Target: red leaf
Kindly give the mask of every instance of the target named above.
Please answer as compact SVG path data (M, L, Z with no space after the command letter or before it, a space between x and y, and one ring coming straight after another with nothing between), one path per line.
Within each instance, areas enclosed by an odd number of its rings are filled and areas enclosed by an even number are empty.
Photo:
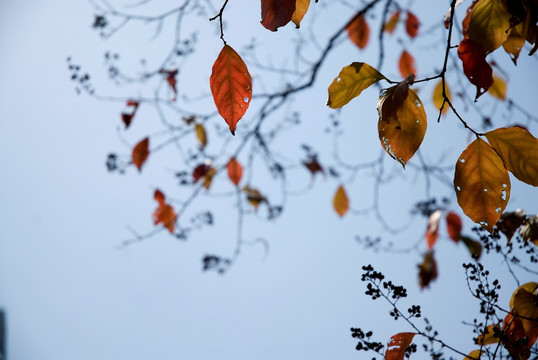
M488 90L489 87L493 84L492 69L485 59L486 53L482 45L476 43L469 39L465 39L458 45L458 55L462 61L464 72L470 82L476 86L477 90L475 100Z
M234 136L237 123L243 116L249 106L252 95L252 81L247 67L237 52L228 45L225 44L213 66L210 81L210 86L213 98L220 115L224 118Z
M453 241L457 243L459 241L462 228L462 223L461 218L457 214L453 212L449 212L446 216L447 230L449 236Z
M399 10L392 14L392 15L390 19L384 24L383 29L385 31L391 34L393 33L398 22L399 20L400 12Z
M278 28L286 25L291 20L296 8L296 0L261 0L261 24L269 30L273 31L277 31Z
M409 333L405 332L403 333L399 333L392 336L387 346L387 349L385 353L385 360L403 360L406 350L411 343L416 333Z
M146 161L149 154L149 138L147 137L137 143L133 149L132 154L132 161L139 171L141 171L142 166L145 162Z
M154 193L154 199L160 204L158 205L163 205L165 201L165 197L163 193L158 189L156 189Z
M193 171L192 177L193 175L193 180L196 184L200 179L200 178L205 177L209 172L211 168L211 166L204 163L197 165Z
M132 106L134 110L130 113L122 113L122 120L126 127L126 129L129 127L136 112L138 108L139 104L139 102L135 100L128 100L126 104L128 106Z
M159 203L158 207L153 214L154 224L157 225L161 223L168 229L170 233L174 232L177 215L171 205L165 203L165 196L161 191L157 189L154 194L154 199Z
M412 38L416 37L418 33L420 23L417 17L412 13L408 11L407 13L406 26L406 31L408 35Z
M404 50L401 55L399 61L399 71L403 78L406 78L409 74L413 74L416 75L416 71L415 62L413 56L405 50Z
M349 37L351 41L355 44L361 49L365 48L368 42L369 38L370 30L368 25L363 15L355 17L349 24L346 29Z
M176 81L176 76L178 72L178 70L177 69L173 70L165 70L161 69L160 71L159 69L159 73L166 75L166 80L174 94L171 100L175 102L177 94Z
M227 166L228 175L230 179L236 186L239 185L240 181L242 177L242 167L240 163L233 157L232 157L228 163Z
M425 236L427 245L430 250L432 249L437 240L438 236L439 222L441 218L442 213L443 212L439 209L435 211L430 215L428 223L428 227Z

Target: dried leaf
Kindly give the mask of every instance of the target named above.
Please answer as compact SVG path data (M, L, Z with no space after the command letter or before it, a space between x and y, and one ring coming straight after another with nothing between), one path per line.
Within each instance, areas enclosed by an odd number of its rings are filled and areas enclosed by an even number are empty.
M236 157L232 157L229 161L227 165L227 169L228 175L230 179L236 186L239 185L240 181L242 177L242 167L240 163L234 158Z
M520 228L520 234L522 238L526 241L529 241L533 243L537 246L538 246L538 215L536 215L526 220L524 225Z
M436 262L433 255L433 251L428 251L425 255L422 264L419 265L419 284L422 290L423 289L429 286L430 282L436 279L438 275L437 267Z
M224 118L234 136L237 123L243 116L249 106L252 95L252 81L247 67L237 52L228 45L225 44L213 66L210 81L210 86L213 98L220 115Z
M408 52L404 50L401 55L399 61L399 70L402 77L405 78L410 74L416 75L415 74L417 73L413 56Z
M461 218L457 214L453 212L449 212L446 216L447 230L449 236L453 241L457 243L459 241L461 233L462 227L462 222Z
M195 130L196 136L198 140L200 143L202 150L207 144L207 135L204 127L203 124L198 123L196 124L195 125Z
M385 108L388 108L386 99L381 100L381 98L392 98L391 88L384 93L382 91L378 105L378 110L380 117L378 124L379 137L381 144L388 154L402 164L404 167L408 160L413 156L420 146L424 137L427 126L426 114L422 103L418 97L410 88L407 96L400 107L393 112L386 111L385 115L381 116ZM381 111L379 105L381 102Z
M500 128L489 132L485 134L488 141L493 149L495 150L502 160L506 169L513 173L516 178L526 183L534 186L538 186L538 139L525 129L520 127L509 127L507 128Z
M491 52L501 46L509 36L510 28L509 14L504 1L494 0L479 0L474 6L472 10L469 24L468 37L475 42L481 45L487 52Z
M458 55L462 61L465 74L471 83L476 86L477 90L476 92L475 101L493 84L492 69L485 59L486 53L483 46L469 39L465 39L458 45Z
M312 177L314 177L317 172L321 172L322 174L326 174L325 173L320 163L318 162L317 157L313 157L307 162L303 162L303 165L312 173Z
M133 163L138 169L140 172L143 165L147 159L149 155L149 139L150 138L146 137L135 145L132 152L132 161Z
M165 197L163 193L158 189L154 192L154 199L159 203L158 207L153 214L154 224L157 225L161 223L167 228L170 233L174 232L177 215L171 205L165 203Z
M368 43L370 31L369 27L363 15L355 17L349 24L346 29L349 37L351 41L361 49L364 49Z
M310 0L296 0L296 7L291 20L296 26L298 28L300 27L300 23L302 20L308 9L310 4Z
M277 31L278 28L284 26L291 21L296 9L296 0L261 0L261 24L269 30L273 31Z
M479 138L476 138L463 152L458 159L455 170L454 185L456 192L458 203L465 213L468 216L475 222L480 224L490 232L492 232L494 226L500 218L508 202L510 195L510 180L503 161L491 146Z
M433 103L436 108L441 109L441 107L443 107L441 111L443 115L449 110L449 106L446 104L443 105L444 101L443 92L442 80L440 80L434 89L432 99ZM445 80L445 92L446 96L450 99L451 95L450 96L450 91L448 85Z
M428 225L425 236L427 245L430 250L432 249L438 238L439 222L441 218L442 212L439 208L431 214L428 221Z
M408 95L409 91L409 87L414 81L414 75L410 74L407 78L402 81L395 86L382 90L378 99L377 110L380 117L385 122L389 123L390 119L389 118L394 115L399 108L401 108L404 102Z
M334 209L340 217L342 217L346 214L349 209L349 200L343 185L340 185L335 194L333 200L333 207Z
M393 33L398 22L399 20L400 12L399 10L397 11L391 15L390 19L384 24L383 29L385 31L391 34Z
M503 233L504 233L507 238L507 242L509 242L517 229L524 223L526 219L526 215L524 211L520 209L515 210L517 211L511 212L504 212L501 218L497 224L498 229Z
M419 29L420 23L418 19L414 14L409 11L407 12L406 27L406 31L408 35L412 38L416 37L418 33Z
M506 96L506 82L501 78L495 75L493 75L493 84L489 87L488 92L490 95L500 100L505 100Z
M331 84L328 89L329 95L327 102L327 105L333 109L340 108L345 105L354 98L360 95L362 91L385 77L374 68L367 64L360 62L355 62L343 68L338 76Z
M385 360L403 360L405 355L406 350L411 343L416 333L402 332L404 333L399 333L392 336L388 344L387 343L387 348L385 354Z

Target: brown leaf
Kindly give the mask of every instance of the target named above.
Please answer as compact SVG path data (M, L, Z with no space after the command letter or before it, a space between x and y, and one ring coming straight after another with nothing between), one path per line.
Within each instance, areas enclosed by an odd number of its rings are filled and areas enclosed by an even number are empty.
M310 0L296 0L296 7L291 20L296 26L298 28L300 27L300 23L302 20L308 9L310 4Z
M509 242L517 229L524 223L526 219L526 215L524 211L520 209L515 210L517 211L511 212L505 212L501 217L497 225L497 226L502 233L504 233L507 238L507 242Z
M494 226L500 218L508 202L510 195L510 180L503 161L491 146L479 138L476 138L463 152L458 159L455 170L454 185L456 192L458 203L465 213L468 216L475 222L480 224L490 232L492 232Z
M428 251L425 255L422 264L419 265L419 284L422 290L423 289L429 286L430 282L436 279L438 275L436 262L433 255L433 251Z
M384 24L383 29L385 31L391 34L393 33L398 22L399 20L400 12L399 10L397 11L391 15L390 19Z
M415 75L417 73L413 56L408 52L404 50L401 55L399 61L399 70L402 77L405 78L409 75L411 74Z
M125 125L126 130L130 125L139 105L139 102L135 100L128 100L126 104L127 106L132 107L133 107L133 109L131 113L122 113L122 120Z
M462 227L462 222L461 218L457 214L453 212L449 212L446 216L447 230L449 236L453 241L457 243L459 241L461 233Z
M425 236L427 245L430 250L432 249L438 238L439 222L441 218L442 212L439 208L431 214L428 221L428 225Z
M520 229L520 234L522 238L526 241L529 241L533 243L537 246L538 246L538 215L529 218Z
M239 183L242 177L242 167L240 163L234 158L236 157L232 157L229 161L227 165L227 169L228 175L230 179L236 186L240 184Z
M479 259L481 255L482 251L482 246L480 242L472 239L468 237L460 235L460 239L463 243L468 249L472 257L476 259Z
M418 19L414 14L409 11L407 12L406 27L406 31L408 35L412 38L416 37L418 33L419 29L420 23Z
M333 200L333 207L334 209L340 217L342 217L346 214L349 209L349 200L343 185L340 185L335 194Z
M166 80L170 87L173 93L173 97L172 97L171 101L176 101L177 94L177 90L176 83L177 85L176 79L177 73L178 75L178 71L177 69L171 70L166 70L162 69L158 72L166 76Z
M167 228L170 233L174 232L177 215L171 205L165 203L165 197L163 193L158 189L154 192L154 199L159 203L158 208L154 211L153 216L155 226L162 223L165 228Z
M296 0L261 0L261 24L269 30L273 31L277 31L278 28L284 26L291 21L296 9Z
M244 186L246 187L243 187L242 191L246 193L247 197L247 199L252 206L257 210L260 204L263 203L268 203L266 197L261 194L257 189L252 188L248 186Z
M493 84L492 69L485 59L486 53L483 46L469 39L465 39L458 45L458 57L462 60L464 72L471 83L476 86L477 90L476 92L475 101Z
M404 332L403 333L399 333L392 336L388 344L387 343L387 348L385 354L385 360L403 360L405 355L406 350L411 343L416 333Z
M147 137L137 143L133 149L132 154L132 161L133 163L138 169L140 172L143 165L147 159L149 155L149 138Z
M252 95L252 81L247 67L237 52L228 45L225 44L213 66L210 81L210 86L213 98L220 115L224 118L229 127L234 136L237 122L242 118L249 106Z
M325 174L324 170L319 162L318 163L317 157L313 157L306 162L303 162L303 165L312 173L312 177L314 177L317 172L322 172L320 173Z
M364 49L368 43L370 31L369 27L363 15L355 17L349 24L346 29L349 37L351 41L361 49Z

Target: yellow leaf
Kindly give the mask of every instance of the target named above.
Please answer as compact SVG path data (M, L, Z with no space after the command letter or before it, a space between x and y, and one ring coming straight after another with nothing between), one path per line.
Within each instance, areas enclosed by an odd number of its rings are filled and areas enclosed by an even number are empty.
M484 332L481 333L478 337L475 343L482 346L497 343L500 341L499 337L494 337L494 327L498 328L500 330L502 325L498 324L492 324L488 326L487 326Z
M515 297L517 293L521 290L524 290L533 294L537 294L538 284L537 282L528 282L518 287L513 293L509 302L509 305L510 309L513 309L515 305L514 304Z
M198 122L195 126L195 131L197 138L199 141L201 145L202 149L207 145L207 137L205 129L203 125L199 123Z
M463 360L473 360L480 359L480 357L483 352L484 351L478 350L474 350L470 352Z
M500 0L479 0L472 9L469 27L468 35L470 39L482 45L486 51L491 52L503 44L510 34L510 15L504 2Z
M422 103L414 91L409 89L408 94L403 103L395 112L389 113L383 119L378 105L378 110L381 114L378 123L379 138L383 147L389 155L401 163L404 167L407 162L414 154L418 149L424 137L427 126L426 115ZM385 98L392 96L391 90L395 87L381 93L380 102L386 102Z
M297 0L296 3L296 7L291 20L296 26L298 28L300 27L300 23L302 20L308 9L310 4L310 0Z
M334 196L333 203L333 207L340 217L343 217L347 212L349 208L349 200L343 185L340 185L336 192Z
M500 100L505 100L506 96L506 82L501 78L495 75L493 75L493 84L489 87L488 91L490 95Z
M499 219L510 197L510 181L507 170L504 166L503 161L495 151L483 140L477 137L463 152L458 159L455 170L454 185L456 192L458 203L465 213L468 216L475 222L480 224L490 232Z
M203 183L203 185L206 190L209 190L210 187L212 182L213 177L216 173L216 169L213 167L211 167L204 176Z
M362 91L385 77L374 68L365 63L359 62L355 62L343 68L338 76L328 88L329 96L326 104L333 109L340 108L345 105L354 98L360 95Z
M485 134L487 139L491 146L501 158L506 168L513 173L516 178L526 183L534 186L538 186L538 139L536 138L525 129L518 127L510 127L508 128L500 128L489 132Z
M434 89L432 99L433 103L436 108L441 109L441 106L443 106L444 99L443 96L443 92L442 79L436 86ZM450 99L451 95L450 96L450 91L448 85L445 80L445 92L446 96ZM446 103L441 112L442 112L443 116L449 109L449 107Z
M517 65L517 59L521 50L523 47L525 42L525 38L520 34L518 30L521 27L520 26L513 27L511 32L509 36L506 40L502 45L504 49L509 55L513 62Z

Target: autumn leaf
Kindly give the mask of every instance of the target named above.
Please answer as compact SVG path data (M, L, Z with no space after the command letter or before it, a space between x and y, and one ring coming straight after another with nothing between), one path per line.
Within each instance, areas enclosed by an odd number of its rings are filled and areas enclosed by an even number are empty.
M418 266L419 270L419 275L418 273L420 287L423 289L429 286L430 282L436 279L438 275L437 267L435 259L432 251L430 249L425 255L422 263Z
M517 211L511 212L504 212L501 217L501 218L497 224L498 229L507 237L507 242L509 242L517 229L524 223L526 219L526 215L524 211L520 209L515 210Z
M528 359L530 356L529 346L530 342L527 338L521 319L512 311L507 314L503 322L503 329L504 333L503 344L510 354L513 359L523 360L524 359Z
M306 162L303 162L303 165L311 172L313 179L317 172L322 172L320 173L325 174L324 170L320 163L318 162L317 157L314 156Z
M406 26L406 31L408 35L412 38L416 37L418 33L419 29L420 23L417 17L412 13L408 11L407 13Z
M416 75L416 71L415 62L413 57L410 53L405 50L404 50L401 55L399 61L399 71L403 78L406 78L409 74L413 74Z
M479 350L474 350L470 352L463 360L473 360L480 359L481 354L482 356L483 351Z
M165 196L159 189L155 189L154 198L158 203L158 207L153 214L154 224L157 225L161 223L168 229L170 233L174 232L177 215L171 205L165 203Z
M529 292L532 294L537 294L538 287L538 283L536 282L528 282L526 283L521 285L517 287L515 291L513 293L510 299L509 304L510 309L513 309L515 306L515 298L518 293L522 290Z
M212 183L213 178L216 173L216 169L215 168L210 166L210 167L206 173L205 174L203 180L203 185L206 190L210 190L209 189Z
M138 169L140 172L143 165L147 159L149 155L149 139L150 138L146 137L135 145L132 152L132 161L133 163Z
M427 245L430 250L432 249L438 238L439 222L441 218L442 212L439 208L431 214L428 221L428 225L425 236Z
M195 167L192 174L194 183L197 183L200 179L205 177L208 174L212 167L208 164L202 163Z
M177 94L177 90L176 83L177 85L176 79L177 73L178 75L178 71L177 69L171 70L166 70L163 69L159 70L159 73L164 75L167 77L165 78L173 93L172 101L176 101Z
M498 333L502 325L498 324L492 324L488 326L484 329L484 330L477 338L475 342L478 345L482 346L491 344L498 343L500 340L498 336L496 338L494 335L495 333L494 328L497 328Z
M510 196L510 180L502 159L497 154L487 143L479 138L476 138L463 152L458 159L455 170L454 185L456 192L458 203L465 213L468 216L475 222L480 224L490 232L492 232L494 226L500 218L505 208Z
M476 86L477 90L476 92L475 101L493 84L492 69L485 59L486 54L484 48L479 44L469 39L465 39L458 45L458 57L462 60L464 72L471 83Z
M481 45L488 52L492 52L503 44L508 37L510 32L510 17L504 1L496 0L479 0L474 6L472 10L469 24L468 37L475 42Z
M277 31L278 28L284 26L291 21L296 9L296 0L261 0L261 24L269 30L273 31Z
M242 167L240 163L234 158L236 157L232 157L229 161L227 165L227 170L229 178L236 186L240 184L239 183L242 177Z
M461 240L463 244L467 247L472 257L476 259L479 259L481 255L482 251L482 246L480 242L472 239L468 237L460 235L459 239Z
M296 26L298 28L300 27L300 23L302 20L308 9L310 4L310 0L296 0L296 7L291 20Z
M333 109L340 108L345 105L354 98L360 95L362 91L380 80L385 79L385 77L374 68L365 63L359 62L355 62L343 68L338 76L331 84L328 89L329 95L327 102L327 105Z
M237 123L243 116L249 106L252 95L252 81L247 67L237 52L228 45L225 44L213 66L210 81L210 86L213 98L219 113L225 120L229 127L234 136Z
M207 135L205 129L203 125L199 123L195 124L195 130L196 136L198 140L200 143L202 150L207 144Z
M411 343L416 333L404 332L393 335L387 345L387 348L385 354L385 360L403 360L405 355L406 350Z
M502 160L506 169L513 173L516 178L526 183L534 186L538 186L538 139L525 129L520 127L510 127L506 128L501 128L485 133L486 137L492 148L495 150Z
M526 220L522 227L520 229L520 234L524 241L529 241L533 243L537 246L538 246L538 215L536 215Z
M252 188L248 186L244 186L242 190L245 194L246 192L247 199L252 206L253 206L255 210L257 210L260 204L266 202L264 203L268 203L266 197L262 195L259 191L259 190Z
M125 125L126 130L130 125L139 105L139 102L135 100L128 100L126 104L127 106L132 107L133 107L133 109L131 113L122 113L122 120Z
M399 20L400 12L399 10L397 11L391 15L390 19L383 25L383 30L391 34L393 33L398 22Z
M333 207L334 209L340 217L342 217L346 214L349 209L349 200L343 185L340 185L335 194L333 200Z
M439 109L442 107L441 113L444 115L449 110L449 106L446 104L444 104L443 89L442 80L440 80L434 89L432 99L434 106ZM449 100L450 100L451 94L450 96L450 91L448 85L445 80L445 93Z
M369 27L363 15L355 16L351 22L350 22L346 28L349 37L351 41L361 49L364 49L368 43L370 31Z
M505 100L506 96L506 82L501 78L495 75L492 75L493 79L493 84L489 87L488 92L491 95L496 98L500 100Z
M511 58L515 65L517 65L517 60L519 56L520 52L523 47L525 42L525 38L519 33L518 28L520 27L513 28L509 36L502 45L504 50Z
M422 103L414 91L409 89L407 96L400 107L393 112L388 112L382 117L383 107L389 101L381 98L390 98L392 95L391 89L395 89L395 87L381 93L378 103L378 112L380 116L378 123L379 138L383 147L389 155L401 163L404 167L408 160L413 156L420 146L424 137L427 126L426 114Z
M460 236L462 228L462 222L461 218L457 214L453 212L449 212L446 216L447 230L449 236L453 241L457 243L460 239Z
M414 80L414 75L410 74L407 78L402 81L395 86L382 90L378 99L377 110L380 117L385 122L389 123L389 118L395 114L398 109L402 107L403 104L408 95L409 91L409 86L413 84Z

